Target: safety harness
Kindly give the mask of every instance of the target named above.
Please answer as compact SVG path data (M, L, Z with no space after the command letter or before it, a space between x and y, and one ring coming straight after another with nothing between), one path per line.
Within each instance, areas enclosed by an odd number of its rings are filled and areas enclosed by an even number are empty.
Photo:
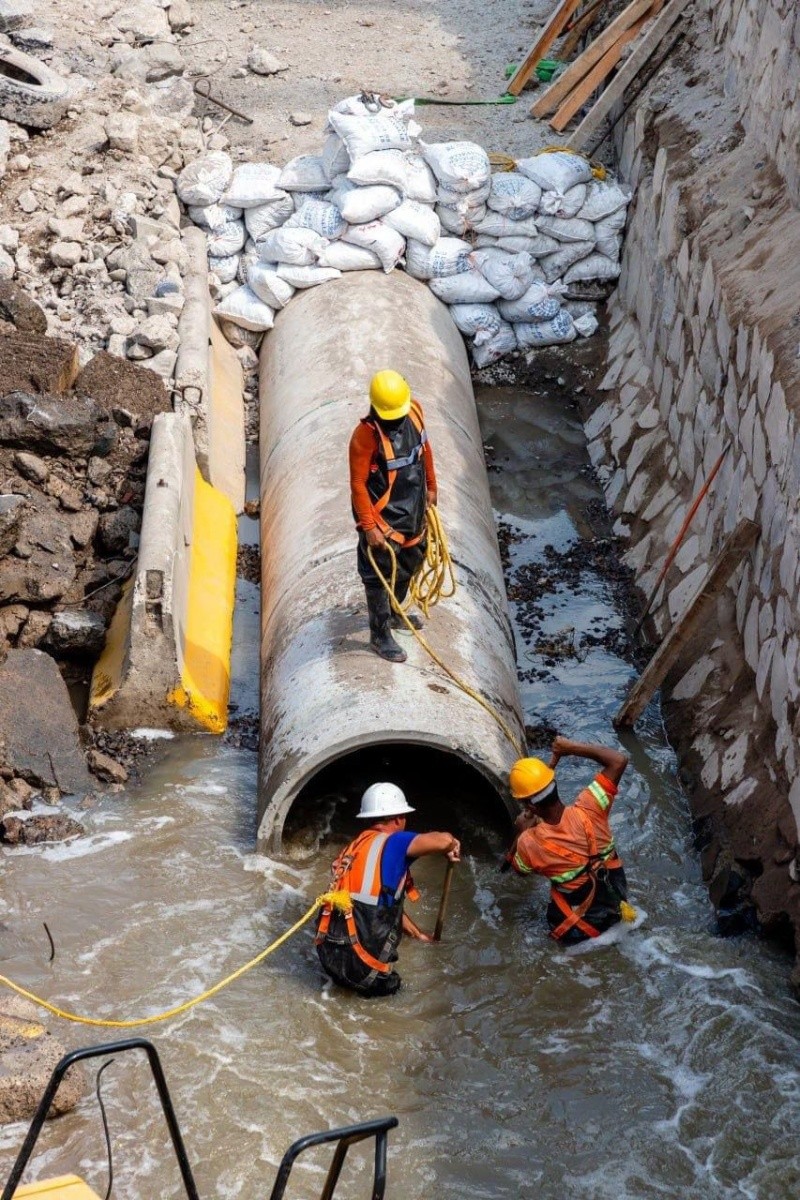
M390 896L394 903L399 903L406 894L413 902L419 895L408 872L402 877L394 893L387 892L381 885L381 863L384 846L390 835L367 829L345 848L333 863L331 892L345 894L349 901L346 907L337 908L344 920L351 947L358 958L369 968L382 974L389 974L393 969L391 964L373 955L359 940L353 907L353 902L377 908L381 900ZM315 941L316 946L322 943L328 934L335 906L329 903L322 908ZM391 947L387 945L380 954L390 952Z
M384 456L387 473L387 486L382 496L372 501L373 515L377 526L385 538L405 548L418 544L425 535L425 527L419 535L408 538L395 530L385 521L381 514L390 502L393 488L398 472L418 463L422 457L428 440L421 408L416 401L412 399L410 411L408 415L420 437L420 441L407 456L394 457L394 449L389 438L378 422L371 416L362 419L361 423L370 427L376 436L376 449Z
M583 918L595 901L599 881L604 883L611 893L621 900L608 874L609 868L620 865L613 842L599 853L595 833L588 815L580 808L575 807L575 811L583 827L587 840L589 851L588 862L570 877L570 882L587 874L590 884L588 896L575 907L570 904L566 894L558 887L556 881L551 880L551 898L564 916L564 920L549 933L553 939L560 940L575 927L587 937L596 939L601 932Z

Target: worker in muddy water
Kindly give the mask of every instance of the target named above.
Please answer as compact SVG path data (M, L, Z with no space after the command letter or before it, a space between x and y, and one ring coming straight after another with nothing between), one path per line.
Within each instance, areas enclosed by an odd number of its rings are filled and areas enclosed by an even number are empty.
M413 812L400 788L386 781L371 785L363 794L358 818L369 825L339 854L332 867L332 893L342 893L340 903L327 905L321 910L317 930L316 947L324 970L337 984L368 997L393 995L401 985L401 977L393 967L398 958L397 949L403 933L426 943L434 939L420 930L404 911L404 900L418 898L409 872L414 859L439 853L455 864L460 858L460 843L450 832L415 833L405 830L407 815Z
M551 937L567 946L597 936L623 919L631 920L634 912L627 903L627 886L624 869L616 850L608 819L629 758L620 751L599 745L580 743L560 736L553 741L549 765L537 758L520 758L510 770L511 795L525 807L516 822L517 837L507 856L507 863L519 874L535 873L549 879L551 888L547 917ZM601 769L568 807L560 799L554 770L558 761L567 756L584 758L597 763Z
M370 560L370 551L386 580L391 578L392 564L387 542L391 544L396 558L395 594L400 604L405 600L411 579L423 560L426 547L426 510L437 502L437 487L432 450L425 429L421 406L412 397L409 383L396 370L381 370L370 380L370 413L358 423L349 443L349 463L352 507L358 533L357 567L365 588L372 650L388 662L401 663L408 657L392 636L392 630L407 629L398 615L393 612L389 598ZM416 629L422 626L421 618L411 613L409 619Z

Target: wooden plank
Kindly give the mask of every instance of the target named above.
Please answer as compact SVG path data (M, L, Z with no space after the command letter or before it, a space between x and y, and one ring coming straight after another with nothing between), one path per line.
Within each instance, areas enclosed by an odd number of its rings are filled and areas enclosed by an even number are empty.
M545 55L554 42L560 35L573 12L579 7L581 0L562 0L560 4L549 20L538 39L507 85L506 92L516 96L520 94L533 73L537 64Z
M625 701L614 718L615 727L632 726L642 713L692 635L710 614L711 606L723 589L731 575L754 543L760 528L755 522L743 518L727 539L712 565L700 589L688 603L655 653L639 679L633 684ZM709 637L713 632L713 627L709 627Z
M550 122L551 127L558 132L562 132L574 116L594 91L606 78L617 64L625 47L640 33L642 25L649 18L645 17L623 33L589 73L573 90L559 108Z
M567 61L574 51L581 37L592 25L599 18L600 10L609 0L594 0L587 9L581 12L570 24L567 28L564 41L559 48L559 54L562 60Z
M576 150L582 149L597 130L614 105L637 75L687 6L690 0L670 0L629 58L569 139L569 146Z
M551 85L543 95L532 107L531 115L540 118L547 116L555 111L572 90L615 43L622 34L649 11L654 0L633 0L628 6Z

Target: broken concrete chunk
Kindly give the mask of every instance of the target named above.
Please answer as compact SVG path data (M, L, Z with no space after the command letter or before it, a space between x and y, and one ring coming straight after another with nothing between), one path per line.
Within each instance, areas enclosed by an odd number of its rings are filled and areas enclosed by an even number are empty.
M68 267L74 266L81 260L82 254L82 244L72 241L57 241L50 247L49 256L55 266Z
M54 660L42 651L32 649L10 650L6 661L0 667L0 738L5 743L7 764L18 774L41 786L58 786L63 793L85 795L92 787L80 743L78 723L67 688ZM24 693L27 703L20 705L20 697Z
M67 609L54 614L49 630L49 643L57 654L78 657L96 657L102 649L105 640L106 624L100 614L84 609ZM92 770L91 756L90 752L89 765Z
M23 51L36 53L45 50L52 49L54 42L52 29L43 27L26 26L15 30L11 37L12 43Z
M168 8L167 12L169 24L172 30L178 32L185 30L195 23L195 17L187 0L172 0Z
M128 778L128 773L125 767L110 756L92 748L87 755L88 766L99 779L109 783L125 783Z
M41 1023L41 1010L24 998L5 992L0 1000L0 1122L28 1120L33 1116L54 1068L66 1052L66 1047L49 1033ZM60 1115L74 1107L86 1091L86 1077L80 1067L73 1067L66 1075L54 1099L50 1115Z
M110 148L119 150L128 154L135 154L138 148L139 134L139 119L133 113L125 112L117 112L109 115L106 121L106 130Z
M262 47L254 46L248 54L247 65L252 72L262 75L273 75L288 70L288 66L280 61L277 57Z
M25 503L25 497L14 494L2 494L0 498L0 556L4 556L10 552L17 540Z
M0 398L0 440L9 447L45 455L68 455L72 457L84 457L90 453L98 441L98 410L94 401L82 396L31 395L19 389Z
M152 0L138 0L138 2L124 5L115 12L112 18L113 23L119 31L133 34L135 41L141 43L153 42L170 36L169 24L163 7L155 4Z
M11 321L21 333L44 334L47 329L47 319L43 309L28 294L24 289L17 284L6 281L0 281L0 319Z
M24 478L32 482L42 485L46 483L49 475L49 469L46 463L38 456L19 450L13 457L14 466Z
M37 609L31 610L23 628L18 636L17 648L29 648L38 647L45 639L48 633L52 618L49 612Z
M31 5L24 0L0 0L0 33L8 33L30 23L33 17L33 10Z
M85 834L85 829L78 821L59 810L24 813L13 813L3 817L0 826L2 830L2 841L10 845L36 845L49 842L62 841Z
M128 548L132 534L138 533L140 525L140 516L132 507L125 505L114 511L101 514L98 525L98 541L101 549L108 554L115 554Z

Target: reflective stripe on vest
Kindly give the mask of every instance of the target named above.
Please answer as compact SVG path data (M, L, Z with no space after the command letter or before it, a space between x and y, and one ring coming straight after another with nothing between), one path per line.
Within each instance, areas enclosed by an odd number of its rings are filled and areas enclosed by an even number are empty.
M604 812L608 811L610 801L607 794L600 784L595 780L589 785L588 790L592 795Z
M377 906L383 893L381 878L381 869L383 849L390 835L373 830L366 830L350 843L334 863L332 885L333 890L343 890L349 893L352 901L372 906ZM394 894L395 901L401 900L406 888L408 874L404 873Z
M424 428L420 431L420 443L410 454L402 458L394 458L386 460L386 466L388 471L396 472L396 471L413 465L419 461L423 453L424 447L428 440L427 433Z
M377 834L370 843L366 856L366 861L363 868L361 890L349 892L352 900L371 905L378 905L381 890L380 867L383 848L389 834Z

